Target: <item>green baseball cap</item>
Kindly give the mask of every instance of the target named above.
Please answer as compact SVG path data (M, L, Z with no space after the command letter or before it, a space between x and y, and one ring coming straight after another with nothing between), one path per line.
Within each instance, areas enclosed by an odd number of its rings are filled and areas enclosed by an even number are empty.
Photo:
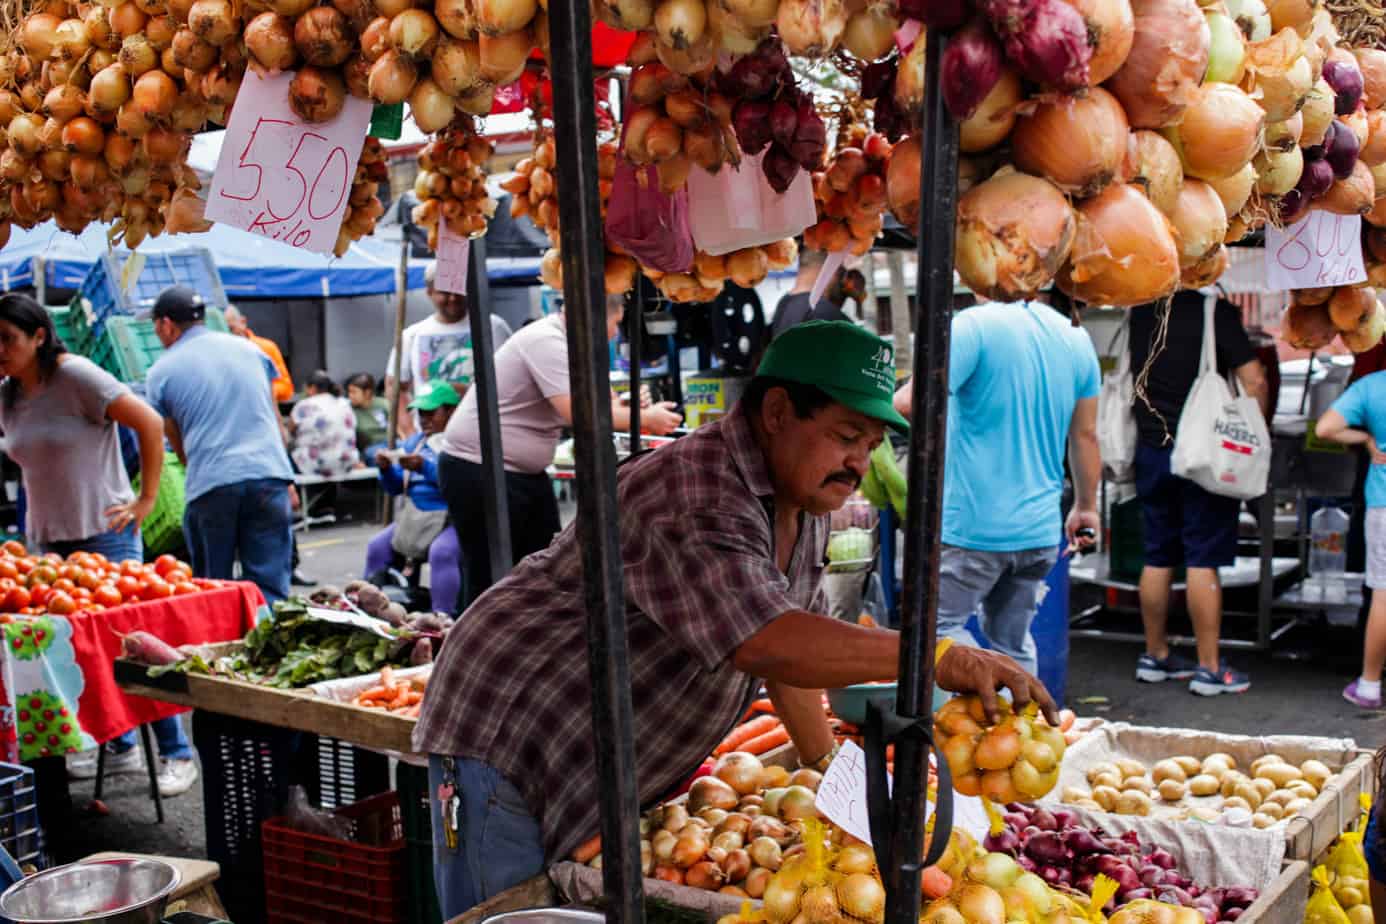
M460 402L460 398L455 389L448 383L437 381L433 381L418 395L409 403L408 408L429 412L445 406L455 406Z
M795 325L771 342L755 374L818 387L837 402L882 422L902 433L909 433L909 423L894 407L895 380L894 348L891 343L848 321L811 321Z

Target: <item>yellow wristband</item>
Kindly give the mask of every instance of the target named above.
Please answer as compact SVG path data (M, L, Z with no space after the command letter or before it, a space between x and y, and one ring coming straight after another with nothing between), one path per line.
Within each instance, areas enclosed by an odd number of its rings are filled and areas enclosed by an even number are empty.
M939 663L948 650L952 647L954 640L951 638L938 639L936 644L935 665Z

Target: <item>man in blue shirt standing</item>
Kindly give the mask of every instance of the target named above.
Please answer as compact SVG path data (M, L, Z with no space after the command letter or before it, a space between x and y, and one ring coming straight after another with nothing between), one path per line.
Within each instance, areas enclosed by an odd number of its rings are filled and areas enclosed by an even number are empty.
M269 384L276 373L268 357L247 340L205 328L205 306L201 297L185 286L174 286L160 294L151 312L156 332L166 351L149 370L145 388L148 400L164 417L169 443L187 467L184 530L195 574L209 578L232 579L234 563L239 559L243 578L255 582L271 603L289 595L292 548L292 519L289 491L293 478Z
M975 613L990 644L1035 674L1038 654L1029 632L1046 578L1057 559L1061 528L1076 546L1079 530L1099 528L1096 503L1101 464L1096 433L1096 408L1101 369L1089 335L1052 307L1038 302L1019 304L984 303L964 310L954 317L951 330L949 431L946 460L938 634L972 644L964 624ZM1060 524L1066 444L1073 476L1076 501L1066 524ZM908 385L897 392L896 407L909 416L911 395Z

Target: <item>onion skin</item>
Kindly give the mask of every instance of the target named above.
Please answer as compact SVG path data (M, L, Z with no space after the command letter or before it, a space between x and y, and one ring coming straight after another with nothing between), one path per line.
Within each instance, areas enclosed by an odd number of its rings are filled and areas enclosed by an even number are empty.
M344 63L351 53L355 41L345 17L332 6L318 6L308 11L298 18L294 26L294 40L299 53L307 63L317 68L334 68Z
M1032 114L1021 117L1011 134L1012 153L1016 166L1026 172L1044 176L1064 191L1082 197L1093 196L1116 178L1126 158L1129 129L1124 112L1114 96L1099 87L1094 87L1083 97L1064 98L1040 103Z
M1196 179L1185 179L1174 214L1169 217L1175 230L1181 269L1187 269L1209 258L1219 249L1228 230L1228 217L1218 193L1208 184Z
M1214 284L1226 270L1229 264L1229 255L1225 245L1220 245L1216 251L1202 261L1186 268L1181 271L1181 287L1187 289L1200 289Z
M1102 84L1124 64L1132 49L1135 35L1135 22L1130 0L1065 0L1080 13L1086 26L1088 44L1092 50L1089 65L1089 83L1094 86Z
M959 201L955 240L957 268L965 284L980 295L999 301L1013 301L1031 298L1048 285L1068 257L1076 230L1075 214L1062 193L1050 181L1023 173L1013 172L994 177L968 191Z
M1078 204L1078 227L1069 263L1057 278L1062 288L1072 296L1088 304L1127 307L1151 302L1174 294L1180 282L1179 254L1170 221L1135 188L1127 184L1115 183L1097 196Z
M1212 83L1199 88L1193 101L1187 108L1178 127L1167 131L1180 154L1186 174L1205 180L1223 179L1240 171L1255 155L1261 143L1266 114L1245 92L1232 85Z
M290 84L289 101L296 114L308 122L327 122L341 112L347 95L344 81L338 71L305 65L295 75Z
M1347 215L1365 215L1372 211L1375 203L1375 181L1370 169L1360 160L1354 163L1353 171L1347 179L1336 180L1327 193L1313 202L1313 206L1336 214Z
M1133 133L1133 142L1135 146L1135 164L1134 171L1129 181L1143 189L1148 198L1167 216L1173 213L1184 178L1183 169L1178 153L1168 140L1155 131L1144 129Z
M1206 21L1195 0L1132 0L1135 28L1132 48L1123 65L1105 84L1121 103L1133 128L1161 128L1176 122L1192 101L1208 64L1210 38Z
M1386 105L1386 51L1373 48L1353 48L1352 52L1356 60L1363 79L1363 101L1368 109L1378 109Z
M942 93L950 113L958 120L964 120L972 116L982 102L1001 78L1004 56L1001 46L985 23L975 19L948 43L941 65Z
M1011 68L1003 68L1000 78L973 115L960 124L960 150L964 153L979 153L995 147L1003 142L1012 132L1018 117L1016 108L1023 96L1023 88L1019 78Z

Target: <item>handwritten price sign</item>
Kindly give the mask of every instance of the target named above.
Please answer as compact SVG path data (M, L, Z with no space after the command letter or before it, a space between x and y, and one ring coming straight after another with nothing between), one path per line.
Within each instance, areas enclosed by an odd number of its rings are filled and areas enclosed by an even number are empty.
M821 780L815 801L816 808L829 820L856 838L870 844L871 840L867 801L866 764L864 752L853 741L845 741Z
M469 252L469 239L453 232L440 216L439 223L439 234L436 264L436 275L434 286L438 291L466 295Z
M266 77L248 69L228 126L208 196L206 217L306 250L331 254L337 238L372 109L371 103L348 95L341 114L326 123L305 123L289 108L288 95L291 72Z
M1268 286L1272 289L1288 290L1346 285L1366 280L1366 275L1360 241L1361 217L1337 215L1321 210L1313 210L1305 218L1281 231L1267 224L1265 231L1265 254Z

